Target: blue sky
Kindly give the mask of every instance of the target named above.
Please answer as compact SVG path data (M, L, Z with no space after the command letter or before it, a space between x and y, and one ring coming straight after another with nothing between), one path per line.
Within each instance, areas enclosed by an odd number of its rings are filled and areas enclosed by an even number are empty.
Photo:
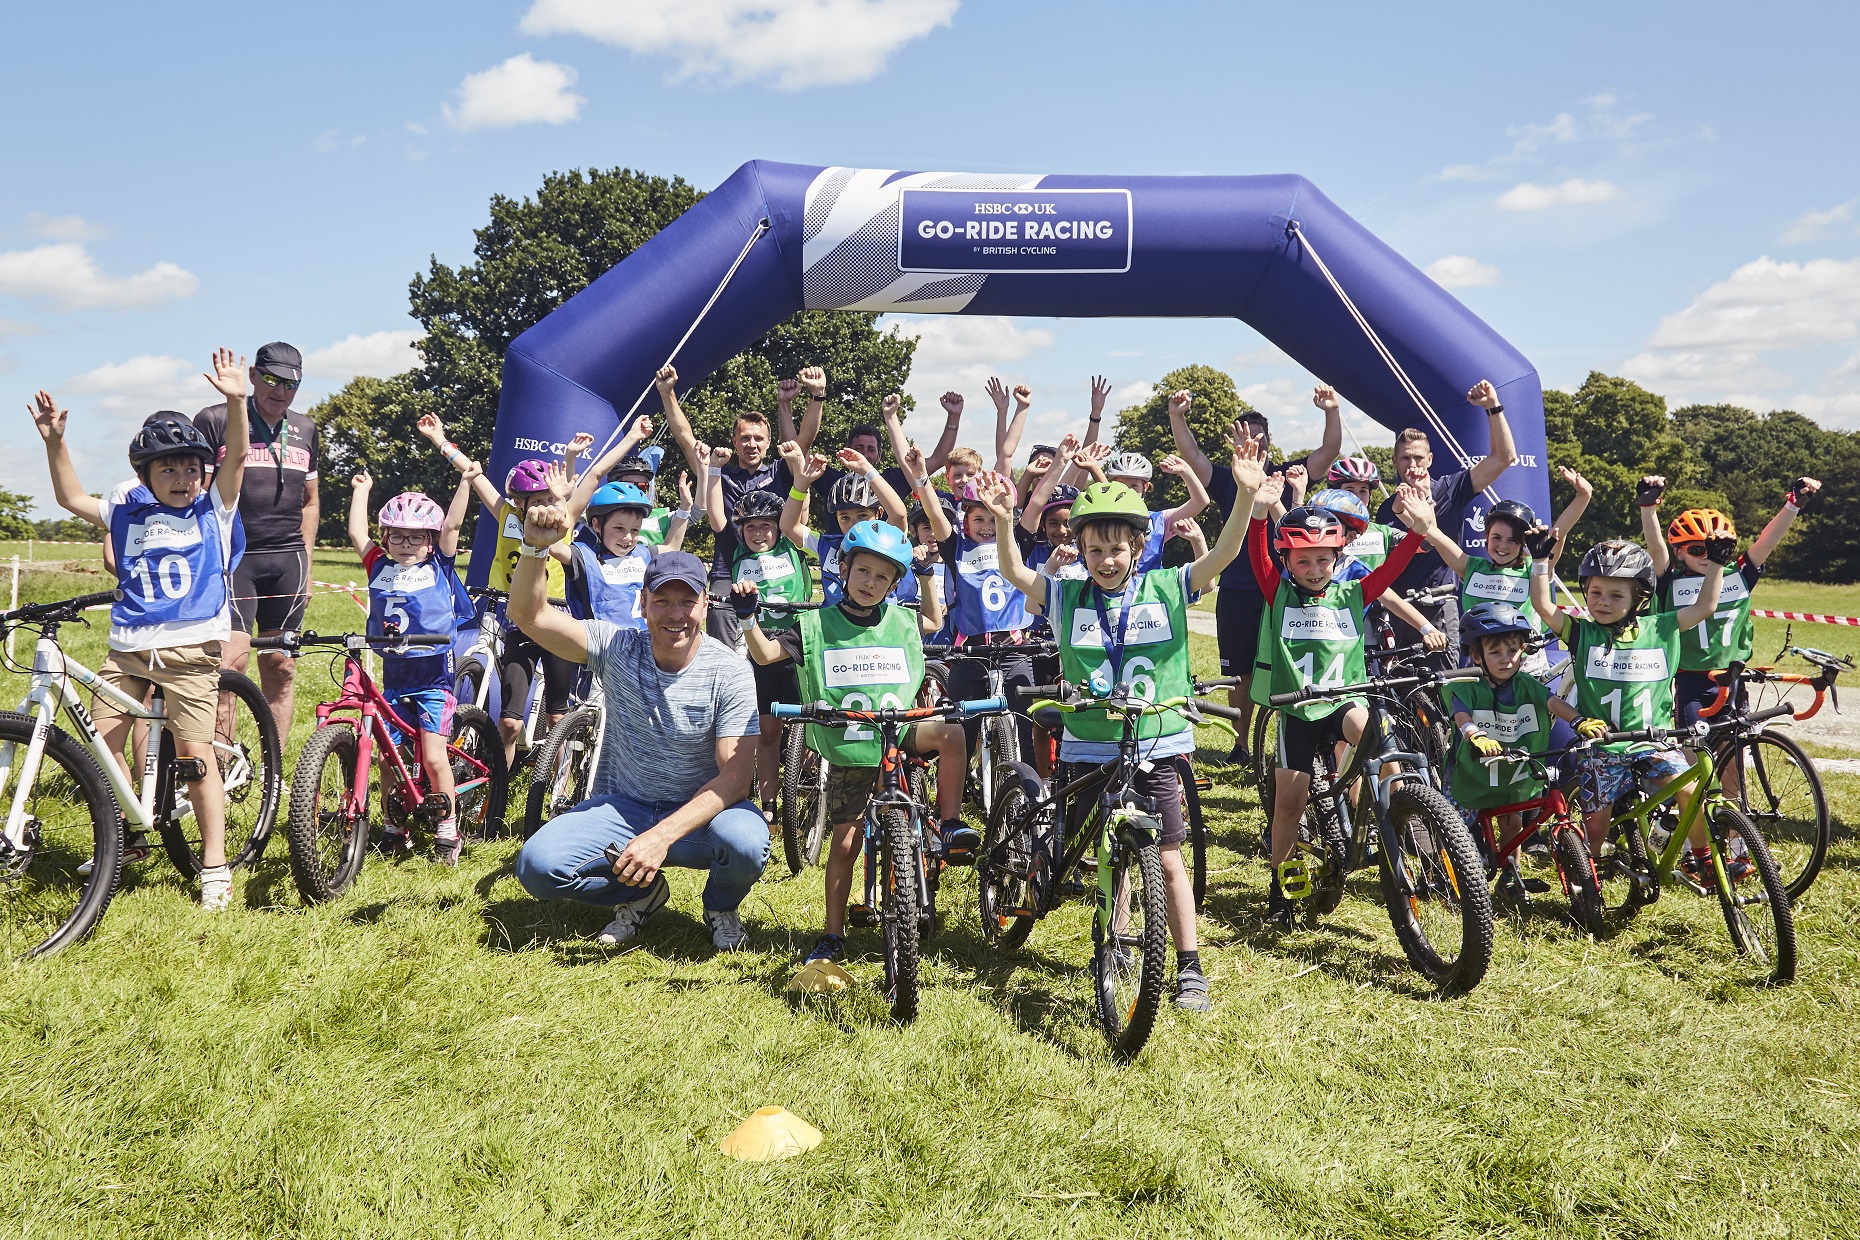
M407 365L406 282L430 257L463 261L492 194L528 195L551 169L624 165L712 186L749 158L906 169L1155 174L1302 172L1530 355L1549 385L1572 386L1591 368L1630 374L1672 398L1798 408L1833 426L1860 427L1860 79L1851 71L1860 11L1841 5L1138 5L942 0L520 0L480 5L8 6L0 18L11 96L0 139L0 380L15 412L0 421L0 485L48 496L41 453L21 406L43 384L74 408L92 489L121 473L121 445L146 411L210 403L201 370L213 346L289 339L310 354L309 399L357 373L390 373ZM954 384L985 409L981 378L993 372L1034 385L1041 433L1083 414L1088 375L1105 372L1126 400L1172 367L1196 360L1226 367L1292 444L1316 433L1307 375L1234 321L974 320L953 318L906 323L923 337L913 391L921 403ZM964 438L980 446L988 425L972 418Z

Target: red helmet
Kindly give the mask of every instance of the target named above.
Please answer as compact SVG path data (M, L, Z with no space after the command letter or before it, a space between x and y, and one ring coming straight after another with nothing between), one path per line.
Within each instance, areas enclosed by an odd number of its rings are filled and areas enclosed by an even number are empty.
M1351 536L1342 520L1328 510L1310 506L1301 506L1288 511L1279 524L1273 545L1276 550L1284 552L1302 548L1330 548L1341 549L1350 543Z

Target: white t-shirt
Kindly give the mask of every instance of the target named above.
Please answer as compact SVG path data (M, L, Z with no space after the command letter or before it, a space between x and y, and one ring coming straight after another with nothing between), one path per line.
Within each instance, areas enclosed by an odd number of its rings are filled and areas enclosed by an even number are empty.
M110 649L136 652L202 644L231 638L229 577L224 580L228 599L217 616L206 620L169 622L143 626L123 626L112 623L109 639ZM230 560L232 527L237 508L227 506L217 487L208 484L219 531L221 561L224 566ZM99 504L101 522L106 531L110 528L113 509L126 502L128 494L142 483L138 478L118 484Z

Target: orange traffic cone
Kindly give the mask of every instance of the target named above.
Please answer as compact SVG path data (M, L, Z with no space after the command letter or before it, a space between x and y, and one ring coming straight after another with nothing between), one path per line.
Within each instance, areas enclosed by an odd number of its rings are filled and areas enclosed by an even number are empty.
M824 1135L809 1123L779 1106L765 1106L746 1117L721 1143L721 1152L737 1160L752 1161L769 1161L797 1156L818 1146Z

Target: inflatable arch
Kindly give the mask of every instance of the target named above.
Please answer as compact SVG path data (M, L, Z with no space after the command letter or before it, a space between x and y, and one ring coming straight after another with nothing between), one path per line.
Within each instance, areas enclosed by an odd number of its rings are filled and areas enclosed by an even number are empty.
M657 413L651 378L669 359L689 386L800 309L1059 317L1232 317L1241 319L1386 427L1423 426L1433 439L1437 474L1456 469L1454 443L1476 456L1487 449L1486 419L1464 394L1481 377L1497 385L1515 435L1520 462L1501 479L1500 493L1548 510L1541 381L1528 361L1466 307L1296 175L1236 177L1116 177L903 172L749 162L663 231L512 342L505 357L490 472L497 479L523 456L556 455L572 433L614 434L642 410ZM1488 497L1468 505L1460 537L1468 546L1480 546Z

